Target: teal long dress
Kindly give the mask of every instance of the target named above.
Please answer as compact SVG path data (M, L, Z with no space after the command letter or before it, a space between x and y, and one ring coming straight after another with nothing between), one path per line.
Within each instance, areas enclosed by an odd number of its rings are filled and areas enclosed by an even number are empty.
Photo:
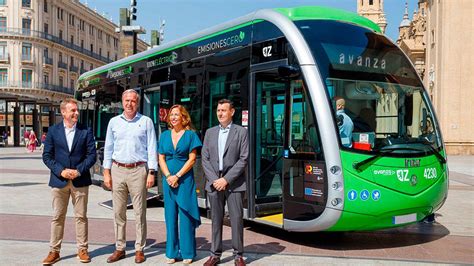
M173 259L193 259L196 255L196 249L195 230L201 224L199 211L197 201L196 187L192 168L179 179L179 186L175 188L170 187L166 181L166 177L162 175L166 228L167 232L166 253L167 257ZM165 155L166 163L171 175L175 175L184 165L189 158L189 153L193 150L202 146L202 144L196 133L190 130L186 130L181 137L178 142L175 149L172 142L171 134L171 130L167 130L161 134L159 144L159 154Z

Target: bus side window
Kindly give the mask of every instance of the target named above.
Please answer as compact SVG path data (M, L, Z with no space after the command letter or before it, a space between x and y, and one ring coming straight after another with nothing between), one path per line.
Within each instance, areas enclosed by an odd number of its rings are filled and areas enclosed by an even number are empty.
M321 149L317 127L313 109L306 94L306 91L302 80L291 81L291 114L292 112L289 131L290 142L289 143L291 151L298 154L306 154L310 157L316 157L313 159L318 159L322 158Z

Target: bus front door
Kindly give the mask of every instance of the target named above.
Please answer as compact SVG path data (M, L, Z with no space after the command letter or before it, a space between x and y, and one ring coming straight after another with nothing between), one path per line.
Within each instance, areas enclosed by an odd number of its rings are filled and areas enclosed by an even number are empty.
M151 118L154 124L155 130L157 137L157 146L159 142L159 137L164 130L167 130L168 126L166 121L168 113L169 108L174 104L175 98L175 87L176 81L168 82L161 83L154 87L149 88L144 91L143 100L143 114ZM162 190L161 179L161 175L158 169L158 174L156 175L157 193L161 194Z
M282 182L284 135L285 107L285 90L286 83L279 78L277 68L273 68L252 73L253 86L254 90L254 107L251 124L250 135L251 142L250 149L249 186L248 184L249 217L259 222L265 223L276 226L282 226Z

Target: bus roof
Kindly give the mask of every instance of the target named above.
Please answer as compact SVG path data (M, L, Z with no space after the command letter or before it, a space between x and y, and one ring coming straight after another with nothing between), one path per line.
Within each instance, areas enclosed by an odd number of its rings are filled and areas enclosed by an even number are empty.
M196 42L233 30L246 26L253 23L262 21L257 14L260 12L273 10L264 10L256 11L245 16L236 19L210 28L165 44L153 48L148 50L119 60L86 72L79 77L79 82L90 77L121 67L129 65L135 62L185 46L192 43ZM294 21L301 20L335 20L353 24L368 28L376 32L381 33L381 31L377 24L366 18L351 12L333 8L317 6L302 6L293 8L276 8L272 11L276 11Z

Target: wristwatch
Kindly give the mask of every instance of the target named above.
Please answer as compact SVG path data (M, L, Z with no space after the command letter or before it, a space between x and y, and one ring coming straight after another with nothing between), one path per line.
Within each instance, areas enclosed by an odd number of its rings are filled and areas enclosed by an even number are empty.
M154 177L155 173L155 170L154 169L150 169L149 171L149 175L153 175Z
M174 175L179 179L180 177L181 179L181 174L180 176L178 173Z

